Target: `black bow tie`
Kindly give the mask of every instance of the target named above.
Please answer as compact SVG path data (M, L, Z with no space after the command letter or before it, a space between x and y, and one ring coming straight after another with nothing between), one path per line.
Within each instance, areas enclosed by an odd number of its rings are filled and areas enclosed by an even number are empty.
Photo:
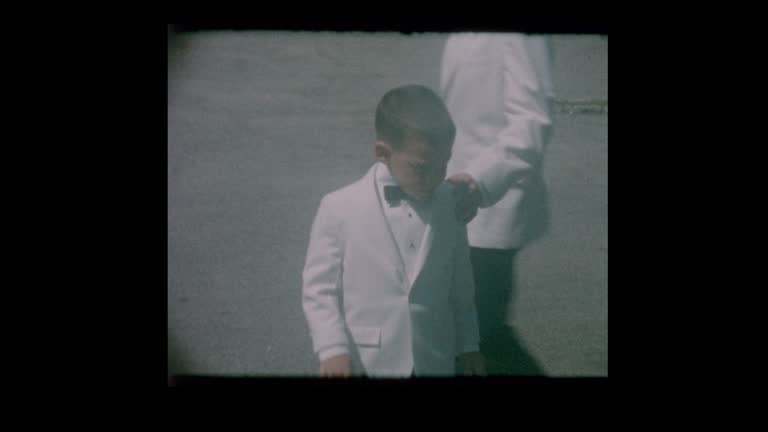
M399 186L389 185L391 186L384 186L384 194L385 198L391 205L397 203L403 199L407 199L408 197L402 190Z

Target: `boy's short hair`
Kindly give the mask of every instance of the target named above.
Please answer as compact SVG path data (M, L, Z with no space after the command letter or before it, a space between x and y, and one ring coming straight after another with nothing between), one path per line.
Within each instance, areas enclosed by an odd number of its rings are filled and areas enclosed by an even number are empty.
M389 90L382 98L377 107L375 118L376 139L386 142L396 148L400 148L406 137L417 137L425 140L432 145L452 145L456 131L455 125L442 99L428 87L421 85L406 85Z

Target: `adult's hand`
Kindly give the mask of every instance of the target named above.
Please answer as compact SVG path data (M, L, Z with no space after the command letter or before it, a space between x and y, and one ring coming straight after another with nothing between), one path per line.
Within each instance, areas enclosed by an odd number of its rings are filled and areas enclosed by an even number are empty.
M480 189L476 181L469 174L463 173L458 173L449 177L446 181L455 186L454 193L457 198L456 200L455 213L458 221L465 224L469 222L476 216L481 200L481 194Z

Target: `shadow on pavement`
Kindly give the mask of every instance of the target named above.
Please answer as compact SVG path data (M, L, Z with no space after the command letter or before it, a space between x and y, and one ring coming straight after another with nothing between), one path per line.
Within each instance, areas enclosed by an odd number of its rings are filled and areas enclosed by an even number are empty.
M539 363L528 351L521 340L516 334L513 328L507 326L494 335L494 343L491 347L481 344L481 350L486 358L487 375L543 376L545 374Z

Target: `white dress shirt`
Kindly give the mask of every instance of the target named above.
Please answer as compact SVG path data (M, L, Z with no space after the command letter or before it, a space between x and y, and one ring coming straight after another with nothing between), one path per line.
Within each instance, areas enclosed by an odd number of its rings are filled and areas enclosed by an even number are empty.
M426 227L429 222L431 205L430 201L420 202L407 198L391 203L386 200L384 192L384 186L398 186L387 165L378 162L376 169L376 183L382 208L403 261L409 282L412 283L414 276L413 271L418 253L421 247Z

